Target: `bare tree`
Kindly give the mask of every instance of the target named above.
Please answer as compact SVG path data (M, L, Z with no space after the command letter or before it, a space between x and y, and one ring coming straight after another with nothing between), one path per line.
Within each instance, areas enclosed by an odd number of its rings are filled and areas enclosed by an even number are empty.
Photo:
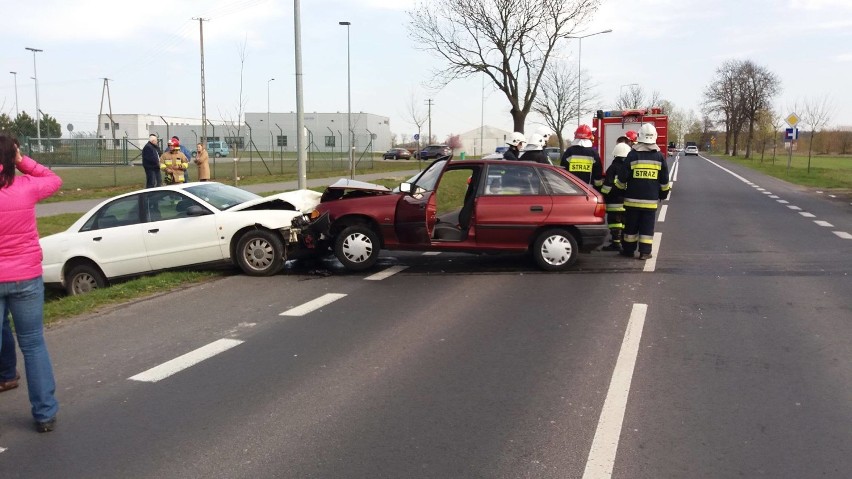
M523 132L526 118L532 108L545 70L558 44L569 37L596 11L601 0L435 0L428 2L420 2L409 12L412 38L424 49L444 59L449 67L436 73L434 79L441 86L476 73L484 73L505 96L509 102L515 131Z
M780 81L777 76L766 68L747 60L742 66L741 76L742 86L742 97L743 116L748 123L746 150L745 158L750 158L755 125L759 119L761 112L769 107L772 98L780 92Z
M231 116L226 120L227 113L223 114L221 110L219 112L223 122L227 126L226 131L234 138L233 143L235 157L239 158L240 147L243 146L240 140L242 136L243 114L245 107L247 103L247 99L244 94L244 69L247 56L247 34L245 39L238 47L238 54L240 61L240 74L239 93L236 111L236 116Z
M780 130L783 126L783 120L780 113L783 110L779 108L778 110L773 111L773 115L771 119L771 123L773 130L773 154L772 158L773 166L776 158L776 156L778 139Z
M545 124L556 136L560 150L564 147L564 131L569 121L578 117L577 109L578 105L578 90L577 71L558 63L551 63L545 70L538 94L534 102L533 111L542 116ZM598 101L594 88L583 74L583 84L589 86L583 89L582 96L582 105L591 105L584 108L580 115L591 112Z
M422 106L423 102L418 99L413 90L412 90L409 96L409 99L406 105L406 111L407 117L411 124L415 125L417 129L417 134L421 135L422 127L426 122L428 118L428 113ZM417 150L416 154L419 160L420 151L419 146L419 139L418 142ZM431 138L427 140L427 144L431 143Z
M810 172L810 167L812 150L812 146L817 132L825 127L829 122L835 107L831 102L830 98L826 95L821 98L809 98L804 101L804 107L803 120L811 129L811 136L808 151L808 164L807 171Z
M621 91L615 102L615 109L620 110L629 110L656 107L661 106L662 100L660 96L659 91L655 90L648 95L640 85L632 85L627 89Z

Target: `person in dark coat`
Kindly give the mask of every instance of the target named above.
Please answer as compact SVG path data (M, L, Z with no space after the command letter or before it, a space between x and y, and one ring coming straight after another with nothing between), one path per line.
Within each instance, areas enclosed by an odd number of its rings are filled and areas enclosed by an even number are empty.
M526 138L523 134L518 132L514 132L509 142L506 143L510 146L503 156L504 160L514 161L518 161L521 155L520 152L526 142Z
M142 148L142 162L146 177L146 188L162 186L162 176L160 166L160 159L161 151L158 145L158 137L152 133L149 137L149 142Z

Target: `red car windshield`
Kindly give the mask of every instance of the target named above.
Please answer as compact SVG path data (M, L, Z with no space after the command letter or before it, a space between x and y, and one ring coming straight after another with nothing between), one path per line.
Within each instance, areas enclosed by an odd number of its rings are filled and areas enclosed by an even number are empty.
M424 171L408 180L408 182L413 184L425 191L433 191L438 180L448 160L441 160L433 163Z

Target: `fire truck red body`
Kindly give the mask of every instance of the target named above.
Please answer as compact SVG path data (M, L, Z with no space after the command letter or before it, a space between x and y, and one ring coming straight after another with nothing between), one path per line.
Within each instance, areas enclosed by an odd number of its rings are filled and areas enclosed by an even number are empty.
M662 108L656 108L618 111L598 111L591 125L596 129L593 147L597 150L603 163L604 172L612 162L612 152L619 137L624 135L629 130L633 130L638 133L643 123L651 123L655 125L658 134L656 142L664 156L666 155L668 138L668 116L662 113Z

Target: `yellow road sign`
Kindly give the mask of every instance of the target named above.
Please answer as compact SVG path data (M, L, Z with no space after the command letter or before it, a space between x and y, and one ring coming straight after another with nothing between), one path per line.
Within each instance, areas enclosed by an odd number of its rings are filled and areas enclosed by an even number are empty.
M785 120L790 126L795 128L798 123L799 123L800 119L795 113L791 113Z

